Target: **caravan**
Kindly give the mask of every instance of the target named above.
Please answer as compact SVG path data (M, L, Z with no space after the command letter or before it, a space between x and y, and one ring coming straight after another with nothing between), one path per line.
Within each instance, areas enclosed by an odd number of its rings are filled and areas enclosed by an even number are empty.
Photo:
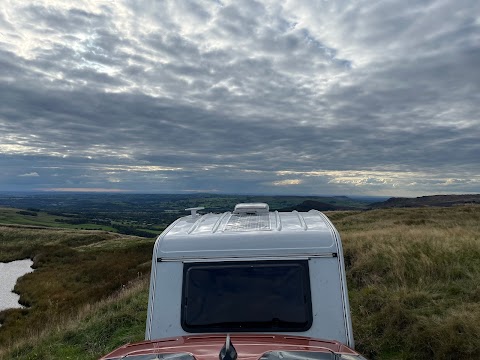
M153 254L146 326L146 341L121 347L101 359L126 359L139 360L152 359L175 360L233 360L237 359L262 360L366 360L353 349L354 345L341 240L338 232L326 216L319 211L299 212L271 212L268 205L263 203L236 204L234 211L221 214L198 214L199 208L186 209L192 213L175 221L156 239Z
M199 215L194 208L191 215L178 219L159 236L155 244L153 256L146 330L146 339L151 340L194 333L218 333L251 332L278 333L336 340L350 347L354 346L341 239L337 230L325 215L315 209L308 212L270 212L267 204L255 203L251 204L237 204L233 212Z

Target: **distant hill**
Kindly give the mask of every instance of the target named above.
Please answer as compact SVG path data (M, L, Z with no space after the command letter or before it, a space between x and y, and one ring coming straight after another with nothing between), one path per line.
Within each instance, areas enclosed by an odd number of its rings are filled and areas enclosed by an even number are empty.
M405 207L431 207L435 206L442 207L447 207L468 204L480 204L480 194L467 194L465 195L441 195L425 196L414 198L391 198L383 202L378 202L370 204L369 207L377 209L380 208Z
M359 209L345 206L339 206L313 200L306 200L299 204L277 210L280 211L285 211L289 212L295 210L301 212L307 212L312 209L323 211L346 210Z

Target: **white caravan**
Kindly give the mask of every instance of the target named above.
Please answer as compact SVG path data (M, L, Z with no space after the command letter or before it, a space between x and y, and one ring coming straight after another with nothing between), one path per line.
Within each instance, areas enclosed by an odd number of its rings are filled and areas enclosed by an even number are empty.
M354 345L341 240L337 230L325 215L315 209L308 212L270 212L267 203L237 204L233 212L200 215L196 211L204 208L191 208L191 215L180 218L170 225L157 239L154 246L146 327L146 341L188 335L194 333L222 333L251 332L302 336L338 341L353 349Z

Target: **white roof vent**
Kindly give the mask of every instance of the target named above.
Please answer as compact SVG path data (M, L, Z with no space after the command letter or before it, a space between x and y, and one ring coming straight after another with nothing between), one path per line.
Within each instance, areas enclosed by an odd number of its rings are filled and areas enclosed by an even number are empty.
M184 210L187 211L191 211L191 217L194 218L197 216L197 211L202 210L204 210L204 207L196 207L192 208L188 208Z
M233 213L235 214L252 215L265 214L269 212L269 205L265 203L241 203L236 205Z

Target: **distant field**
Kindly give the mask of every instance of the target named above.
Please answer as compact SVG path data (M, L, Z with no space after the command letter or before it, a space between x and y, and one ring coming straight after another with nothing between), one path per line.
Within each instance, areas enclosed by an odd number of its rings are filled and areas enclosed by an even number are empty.
M327 213L339 230L343 239L354 334L357 349L371 359L403 360L418 359L480 359L480 206L471 205L446 208L416 208L361 211L339 211ZM17 286L24 302L30 304L32 308L0 313L0 320L5 322L0 331L0 348L4 347L3 358L8 359L95 359L125 342L143 339L146 314L148 276L153 240L102 232L0 228L0 261L32 257L37 267L37 271L24 277Z
M248 195L204 194L104 194L98 193L94 194L82 193L54 193L32 194L25 193L13 194L0 193L0 205L18 208L37 208L42 210L67 211L73 211L77 213L93 213L100 214L104 213L111 217L127 215L127 219L131 220L139 216L143 218L149 217L153 220L161 211L176 211L184 213L185 208L200 206L205 207L206 211L225 211L233 209L234 205L241 202L265 202L269 204L271 209L278 209L299 204L308 199L336 205L363 208L368 204L374 201L382 201L377 198L355 199L344 196L270 196Z
M0 207L0 224L14 224L21 225L40 226L61 228L80 229L92 229L110 231L114 231L115 229L109 226L105 226L87 223L83 224L75 225L59 222L54 220L69 220L69 218L55 215L51 215L43 211L32 211L20 209ZM37 215L22 214L21 212L35 214Z
M87 217L81 214L71 213L66 212L64 217L60 212L56 214L52 212L42 211L37 209L33 210L29 210L4 207L0 207L0 225L21 225L84 230L99 230L123 233L131 235L138 235L146 237L154 237L159 235L165 227L159 224L149 224L149 226L143 226L134 221L126 221L98 220Z
M12 224L77 229L103 230L144 237L156 237L172 222L179 217L188 214L185 209L195 207L205 207L204 212L219 212L232 211L237 203L246 202L265 202L270 205L270 209L275 210L294 207L306 201L315 201L328 205L319 209L363 209L367 207L369 199L354 199L343 196L322 197L318 196L249 196L245 195L177 194L97 194L53 193L34 194L22 193L16 194L0 193L0 224Z

